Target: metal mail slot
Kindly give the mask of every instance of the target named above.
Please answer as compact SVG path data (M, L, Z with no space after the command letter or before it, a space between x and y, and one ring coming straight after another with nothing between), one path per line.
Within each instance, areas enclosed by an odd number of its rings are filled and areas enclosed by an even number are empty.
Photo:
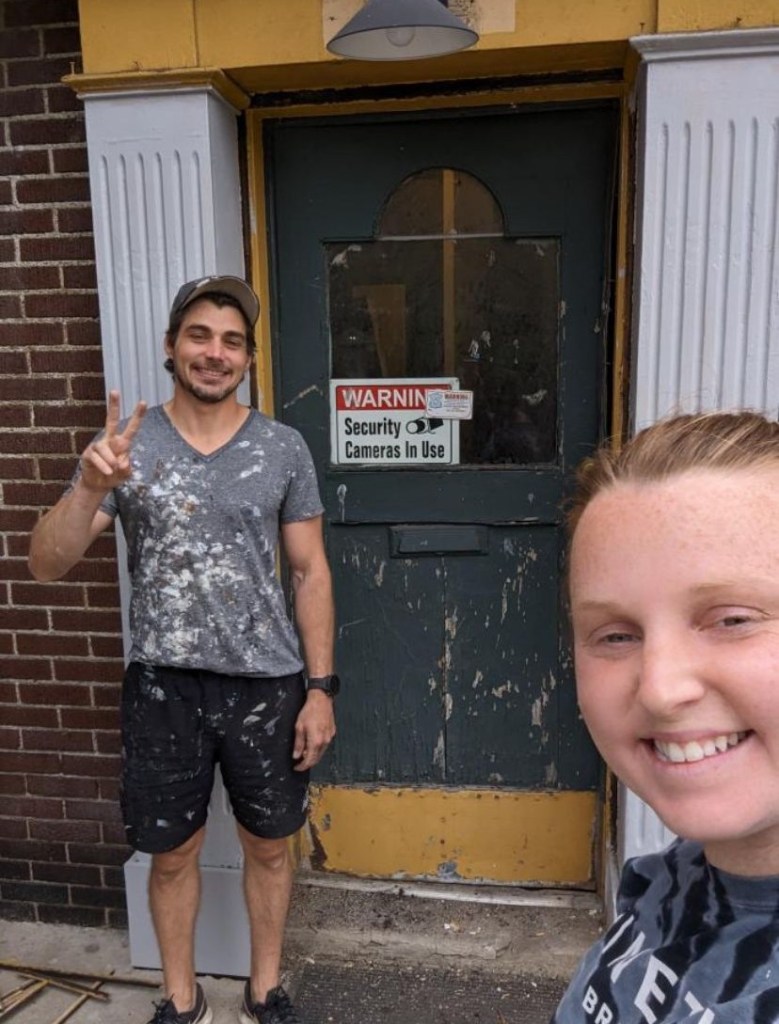
M426 555L437 555L457 553L464 554L489 554L489 532L487 526L455 525L441 525L395 526L389 528L391 557L402 557Z

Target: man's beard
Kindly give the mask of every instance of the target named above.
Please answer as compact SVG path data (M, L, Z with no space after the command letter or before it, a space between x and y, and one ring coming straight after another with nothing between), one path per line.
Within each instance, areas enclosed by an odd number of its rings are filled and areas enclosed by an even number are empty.
M237 381L223 391L216 392L205 389L187 380L176 369L174 372L175 378L179 385L186 391L202 402L209 404L217 404L225 400L236 391L243 381L243 376Z

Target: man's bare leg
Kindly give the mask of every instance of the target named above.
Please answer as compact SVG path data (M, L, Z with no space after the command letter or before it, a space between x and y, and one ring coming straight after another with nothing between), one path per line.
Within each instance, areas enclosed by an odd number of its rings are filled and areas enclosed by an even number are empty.
M205 835L205 829L201 828L197 833L179 847L166 853L153 855L149 886L149 898L153 922L161 956L165 997L173 1000L177 1010L183 1012L192 1008L195 1000L194 935L200 896L200 876L198 859Z
M264 839L254 836L238 825L238 832L244 852L244 889L251 930L251 990L254 1001L266 1002L267 992L278 985L284 932L292 887L293 867L287 839Z

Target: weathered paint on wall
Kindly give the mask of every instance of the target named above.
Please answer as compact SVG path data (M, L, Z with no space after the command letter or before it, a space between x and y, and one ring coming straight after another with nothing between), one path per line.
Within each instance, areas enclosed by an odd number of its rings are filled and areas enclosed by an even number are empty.
M192 0L135 0L119 3L96 0L80 0L79 8L84 67L85 71L99 71L161 69L199 66L198 42Z
M779 2L775 0L658 0L657 32L664 33L756 28L779 24Z
M313 787L309 848L303 852L319 870L365 876L426 878L449 881L530 882L551 885L588 886L594 884L590 873L593 823L596 819L597 794L586 792L526 793L471 789L466 790L336 787Z
M447 6L452 13L461 18L482 36L489 33L513 33L516 27L516 7L515 0L448 0ZM362 8L363 0L322 0L322 14L323 38L325 43L349 21Z

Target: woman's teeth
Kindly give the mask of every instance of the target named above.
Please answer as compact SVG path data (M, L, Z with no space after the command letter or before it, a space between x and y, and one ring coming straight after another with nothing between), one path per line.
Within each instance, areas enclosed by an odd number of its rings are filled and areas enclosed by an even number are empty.
M701 741L692 741L682 744L671 742L654 741L654 748L661 759L675 763L682 763L695 762L721 753L743 741L747 735L747 731L742 731L711 737Z

